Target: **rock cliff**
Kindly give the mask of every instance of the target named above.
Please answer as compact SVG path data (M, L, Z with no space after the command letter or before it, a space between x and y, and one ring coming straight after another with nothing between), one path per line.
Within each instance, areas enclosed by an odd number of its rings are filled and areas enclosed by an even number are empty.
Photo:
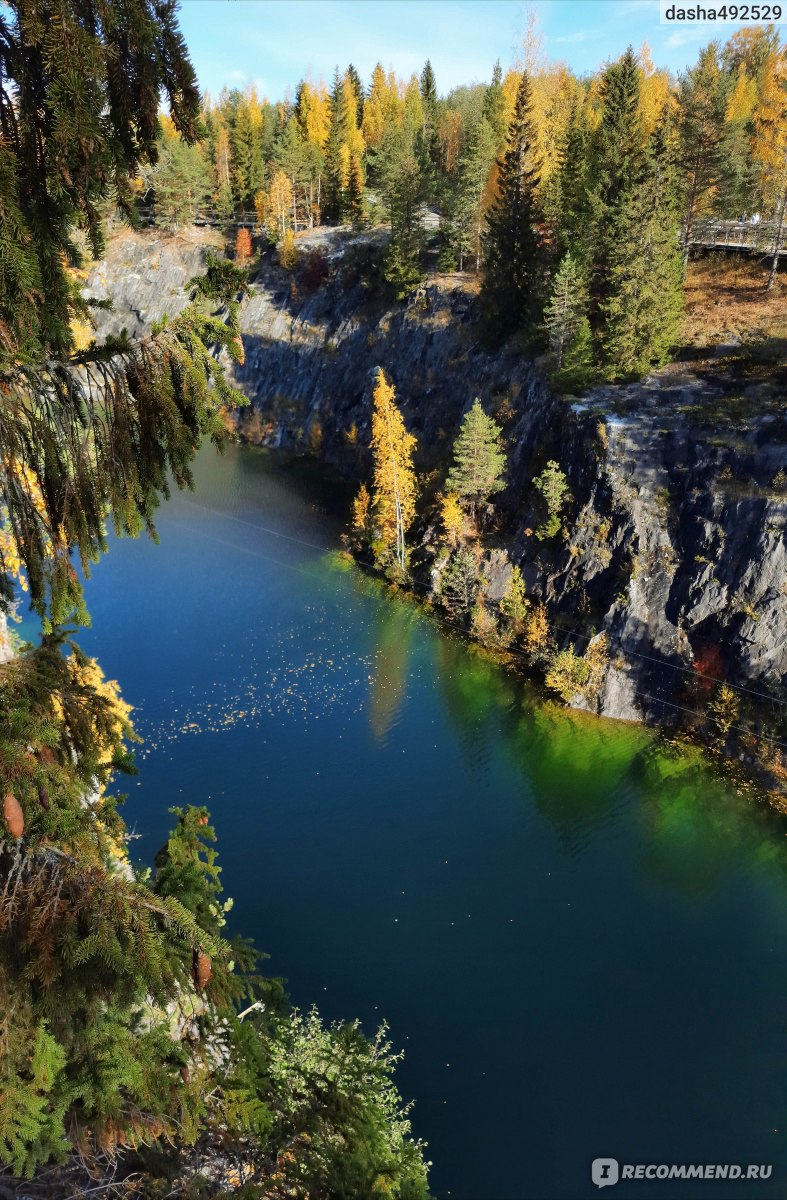
M487 595L501 595L512 562L521 566L530 594L543 598L558 641L581 650L597 631L607 633L610 661L600 688L574 702L615 718L671 720L707 701L716 679L725 678L738 689L739 725L784 741L787 670L787 420L777 396L764 403L732 394L723 373L703 380L673 366L635 385L595 388L577 399L552 395L540 371L513 348L491 355L479 345L472 292L458 277L436 277L405 305L392 303L381 286L380 245L374 238L322 231L300 242L301 266L287 273L266 256L242 312L246 361L234 379L252 402L241 427L251 440L319 455L349 477L364 478L369 469L370 383L379 365L393 379L408 428L417 436L426 492L441 485L453 438L463 414L477 395L503 426L509 458L507 485L487 519ZM121 236L91 273L88 294L114 296L114 313L99 315L105 329L127 326L132 334L179 303L177 290L199 267L205 240L147 234ZM542 517L531 481L549 459L557 459L569 478L572 498L561 536L542 544L531 533ZM414 559L425 580L434 577L428 522L418 532L424 546Z

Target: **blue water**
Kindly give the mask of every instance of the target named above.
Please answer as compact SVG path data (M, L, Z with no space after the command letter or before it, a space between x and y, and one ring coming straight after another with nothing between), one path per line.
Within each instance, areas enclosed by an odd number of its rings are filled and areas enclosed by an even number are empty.
M144 740L124 815L140 835L132 852L149 861L166 834L172 804L208 804L214 817L234 925L271 955L266 970L285 977L292 1000L334 1018L359 1015L370 1030L386 1017L394 1043L407 1053L398 1075L402 1092L415 1098L414 1132L428 1141L435 1193L467 1200L569 1200L594 1194L589 1163L598 1155L630 1162L774 1163L770 1183L620 1183L612 1196L774 1197L787 1195L787 863L784 822L713 779L695 754L670 754L642 729L573 715L534 699L500 668L441 631L433 619L324 551L338 546L345 495L317 474L238 447L222 459L206 449L197 463L195 494L175 497L159 512L160 542L115 542L87 585L93 625L80 640L122 686Z

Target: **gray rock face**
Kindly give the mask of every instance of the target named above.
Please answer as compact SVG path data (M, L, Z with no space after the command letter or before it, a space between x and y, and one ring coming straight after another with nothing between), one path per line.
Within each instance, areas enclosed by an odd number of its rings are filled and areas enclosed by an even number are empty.
M132 338L141 337L153 322L161 320L166 313L171 316L181 311L189 301L185 286L190 278L204 271L205 251L209 248L222 249L223 241L214 231L193 229L180 236L165 235L151 230L141 235L126 230L110 239L105 258L93 266L83 293L86 299L103 300L112 298L113 308L109 311L95 310L94 317L98 337L117 334L125 327Z
M727 421L722 390L672 370L631 386L595 388L575 402L551 395L536 367L511 350L489 355L479 344L471 297L463 286L429 284L404 306L384 302L368 284L370 264L357 270L357 239L345 232L320 231L299 243L303 252L318 249L329 258L326 280L264 266L242 311L246 364L234 369L235 383L251 398L253 418L241 418L256 441L318 454L350 478L367 476L371 389L376 368L383 367L394 383L407 426L419 440L419 470L442 484L453 438L464 413L477 395L504 426L509 462L507 485L490 516L484 572L491 601L503 595L512 563L520 565L529 592L544 599L558 640L581 651L596 632L606 632L611 660L598 695L587 703L606 716L670 720L685 703L686 686L700 667L771 697L783 697L787 673L787 494L780 471L787 472L787 421L779 415ZM176 288L198 269L204 246L192 240L125 234L91 275L90 294L112 293L116 305L110 327L140 331L148 321L180 305ZM532 533L545 515L531 481L554 458L568 475L572 496L561 535L542 543ZM440 579L434 539L426 528L414 564L424 581Z

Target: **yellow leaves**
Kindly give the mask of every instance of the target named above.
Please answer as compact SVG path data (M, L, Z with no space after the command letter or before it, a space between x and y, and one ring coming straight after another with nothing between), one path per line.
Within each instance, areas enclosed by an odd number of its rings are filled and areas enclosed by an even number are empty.
M549 629L546 609L543 603L537 603L529 614L526 621L523 641L524 649L530 653L537 653L545 649L549 641Z
M88 347L94 339L95 332L92 326L88 321L81 318L73 317L70 322L70 326L74 351L78 353L88 348Z
M661 122L669 99L670 89L668 73L664 70L656 70L653 64L648 43L644 42L640 49L638 56L641 79L640 108L644 138L647 140Z
M400 412L395 403L395 391L382 370L378 370L373 396L372 435L371 446L374 457L373 493L374 510L382 547L394 553L400 565L404 567L404 535L415 517L416 478L412 463L416 440L406 429Z
M261 188L256 194L254 198L254 206L257 220L260 225L265 223L268 215L270 204L270 200L268 192Z
M172 118L168 115L164 114L159 114L159 121L162 134L165 140L170 141L178 141L180 136Z
M441 518L446 536L451 543L456 544L461 536L465 522L465 516L457 494L453 492L449 492L440 498Z
M278 253L279 264L285 269L292 270L297 262L298 254L293 231L288 228L285 232Z
M9 520L7 510L0 508L0 568L7 577L18 585L23 592L28 590L20 549ZM46 509L42 492L34 472L25 464L16 459L11 459L6 466L6 472L16 480L17 486L22 488L27 495L37 513L43 520L46 516Z
M371 499L369 492L365 484L362 484L358 492L353 501L352 519L351 523L354 530L362 534L366 532L369 526L369 522Z
M425 118L419 82L417 75L413 74L405 90L403 106L403 124L414 131L422 128L425 122Z
M316 85L308 80L302 84L299 100L301 132L305 140L322 151L326 148L330 125L330 104L328 91L323 81Z
M458 168L459 156L462 140L463 119L461 113L457 110L448 110L441 113L438 122L438 136L440 145L442 162L445 169L449 174L454 174Z
M747 122L752 116L757 100L757 89L756 80L748 75L743 66L738 75L735 86L729 99L725 116L728 124Z
M290 179L280 168L274 175L268 192L260 191L255 197L255 210L260 223L271 222L277 226L279 235L283 238L286 232L293 200L293 191Z
M365 143L371 150L378 150L382 143L386 130L395 123L401 102L395 77L392 72L387 76L379 62L373 72L369 96L365 103L362 124L362 132Z
M754 116L753 156L760 165L766 178L774 173L780 175L785 169L787 157L787 48L770 51L763 67L759 99Z
M259 129L262 125L263 117L262 105L258 96L255 84L248 84L244 91L243 103L247 112L251 126L255 129Z
M100 760L102 765L109 766L113 758L115 748L124 737L132 736L130 721L131 706L122 699L118 683L112 680L107 680L97 660L91 658L81 662L72 654L67 661L68 670L76 686L90 690L107 701L111 718L109 735L103 735L94 727L94 738L100 749ZM57 698L53 695L53 705Z

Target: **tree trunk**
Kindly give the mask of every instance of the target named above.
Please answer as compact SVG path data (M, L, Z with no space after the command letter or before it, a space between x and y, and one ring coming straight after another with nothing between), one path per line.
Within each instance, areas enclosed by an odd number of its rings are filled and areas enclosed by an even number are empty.
M777 211L776 226L773 257L768 281L765 290L771 290L775 281L782 244L785 220L787 213L787 166L782 181L781 195Z

